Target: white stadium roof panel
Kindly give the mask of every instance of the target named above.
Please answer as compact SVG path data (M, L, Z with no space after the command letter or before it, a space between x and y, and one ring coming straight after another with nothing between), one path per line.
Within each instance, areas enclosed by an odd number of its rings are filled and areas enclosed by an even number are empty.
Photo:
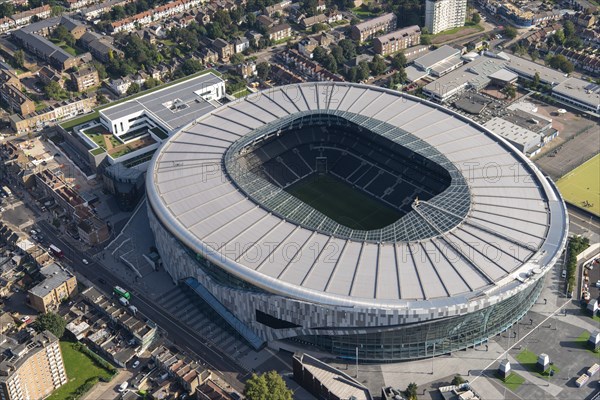
M519 153L498 136L458 115L426 101L381 88L350 84L318 82L274 88L225 105L200 118L173 135L156 154L148 174L148 190L151 207L164 225L187 246L199 253L209 242L219 255L213 261L227 272L263 289L274 293L336 304L385 304L391 307L403 307L407 301L443 301L446 305L479 295L522 267L536 254L552 254L554 244L546 241L549 230L564 223L563 217L550 214L550 203L558 197L539 172ZM393 227L392 236L372 236L369 230L361 233L329 220L291 195L284 195L281 189L246 176L244 191L224 160L227 153L240 141L255 140L253 135L269 135L296 117L320 113L350 120L433 160L449 171L453 185L404 216ZM288 149L275 139L272 148L277 152ZM511 260L510 264L498 262L491 256L492 249L504 261ZM520 247L519 255L511 256L510 247ZM288 146L298 145L298 138L289 138ZM466 210L461 221L454 210ZM415 241L398 240L394 237L414 237ZM484 246L492 247L489 254L482 252ZM260 146L256 153L268 156ZM521 244L532 245L526 250Z

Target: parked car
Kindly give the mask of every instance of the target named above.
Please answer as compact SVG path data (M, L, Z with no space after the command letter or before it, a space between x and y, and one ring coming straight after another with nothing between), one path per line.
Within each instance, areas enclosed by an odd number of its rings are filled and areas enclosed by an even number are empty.
M561 276L562 278L566 278L567 273L566 269L563 269L562 272Z
M20 321L24 323L28 323L30 321L31 317L26 315L22 317L21 316Z
M128 382L126 381L124 382L119 386L118 391L121 393L125 391L128 387Z
M600 280L598 280L595 284L596 287L599 288L600 288Z
M84 258L85 259L82 259L83 264L88 265L89 264L88 260Z
M137 360L133 363L132 368L135 369L139 366L140 362L141 361Z

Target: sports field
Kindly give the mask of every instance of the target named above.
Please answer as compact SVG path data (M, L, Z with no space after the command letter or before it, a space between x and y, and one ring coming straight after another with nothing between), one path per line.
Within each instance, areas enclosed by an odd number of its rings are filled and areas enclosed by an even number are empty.
M339 223L352 229L369 230L381 228L394 222L401 217L401 213L372 198L345 182L329 174L323 175L314 175L286 189L286 191Z
M600 216L600 153L593 158L575 169L558 180L557 184L563 196L567 202L578 206Z

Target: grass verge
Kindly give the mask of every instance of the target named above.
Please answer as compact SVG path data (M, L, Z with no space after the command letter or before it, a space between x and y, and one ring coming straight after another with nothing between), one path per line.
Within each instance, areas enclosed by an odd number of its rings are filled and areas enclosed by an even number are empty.
M524 378L516 373L512 372L506 379L502 379L498 374L497 378L509 389L514 392L515 391L525 382L525 378Z
M556 375L560 370L554 365L550 365L547 370L543 372L539 372L537 365L537 361L538 355L526 349L520 352L516 357L517 361L526 369L530 372L535 374L540 377L547 379L551 377L550 374L552 369Z

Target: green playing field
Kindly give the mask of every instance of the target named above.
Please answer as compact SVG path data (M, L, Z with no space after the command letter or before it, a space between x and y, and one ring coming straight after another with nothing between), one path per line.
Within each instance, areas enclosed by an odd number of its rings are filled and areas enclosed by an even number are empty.
M596 215L600 215L600 154L581 165L558 180L557 185L566 201L588 210Z
M339 223L352 229L369 230L381 228L394 222L401 217L402 213L389 207L357 189L354 188L349 184L329 174L313 175L286 189L286 191Z

